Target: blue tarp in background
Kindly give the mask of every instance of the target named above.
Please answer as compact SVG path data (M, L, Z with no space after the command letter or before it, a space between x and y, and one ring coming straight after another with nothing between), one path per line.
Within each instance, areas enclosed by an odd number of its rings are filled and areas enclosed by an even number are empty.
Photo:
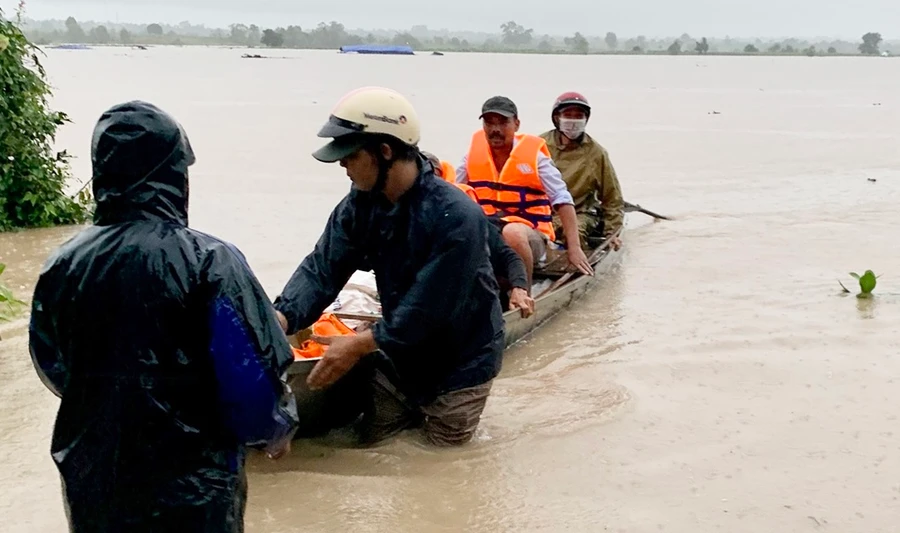
M413 49L409 46L385 45L349 45L340 47L340 51L343 53L376 54L414 55Z

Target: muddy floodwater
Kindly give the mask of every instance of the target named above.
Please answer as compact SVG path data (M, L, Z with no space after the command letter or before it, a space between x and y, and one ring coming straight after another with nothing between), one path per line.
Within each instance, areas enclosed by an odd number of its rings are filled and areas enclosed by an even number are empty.
M273 299L317 238L330 211L350 185L340 166L319 164L309 155L322 142L315 134L339 96L361 85L388 85L410 96L423 121L422 147L454 162L464 154L485 98L501 93L517 101L525 132L539 133L548 128L550 107L557 94L570 89L585 93L595 109L587 129L609 150L627 199L676 219L666 223L631 214L620 264L568 312L507 353L475 443L455 451L430 450L408 435L371 450L337 450L298 442L290 456L278 462L251 458L248 532L678 532L896 532L900 526L900 77L900 62L889 58L561 57L532 55L352 56L329 52L265 51L272 59L240 59L243 50L191 48L111 49L48 52L45 62L56 91L53 103L75 121L61 129L57 144L76 156L74 171L88 179L90 132L101 111L120 101L145 98L171 112L184 124L199 158L191 174L191 226L236 243ZM40 533L66 530L59 480L48 449L58 401L36 378L27 351L26 319L0 327L0 507L4 532ZM44 257L78 228L62 228L0 235L0 260L9 265L2 279L28 298ZM873 300L842 294L837 279L856 290L849 271L881 273Z

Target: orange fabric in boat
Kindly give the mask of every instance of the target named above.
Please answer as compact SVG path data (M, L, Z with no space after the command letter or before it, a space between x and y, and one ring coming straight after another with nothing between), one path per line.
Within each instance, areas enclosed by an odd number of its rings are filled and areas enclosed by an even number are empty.
M475 203L478 203L478 197L476 193L474 188L466 184L454 183L455 187L456 186L469 196Z
M325 313L312 325L312 334L323 337L328 336L332 336L355 335L356 333L333 314L329 313ZM300 348L292 348L295 360L323 357L327 346L309 339L302 342Z

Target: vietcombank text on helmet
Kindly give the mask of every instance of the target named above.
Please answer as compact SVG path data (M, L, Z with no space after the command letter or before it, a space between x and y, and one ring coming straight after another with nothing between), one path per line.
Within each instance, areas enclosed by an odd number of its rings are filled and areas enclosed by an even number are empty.
M313 154L316 159L325 162L335 162L351 155L362 148L378 142L383 139L392 138L410 147L416 147L420 138L420 124L418 116L410 102L399 93L390 89L378 87L365 87L351 92L343 97L336 105L326 123L318 133L319 137L334 139Z

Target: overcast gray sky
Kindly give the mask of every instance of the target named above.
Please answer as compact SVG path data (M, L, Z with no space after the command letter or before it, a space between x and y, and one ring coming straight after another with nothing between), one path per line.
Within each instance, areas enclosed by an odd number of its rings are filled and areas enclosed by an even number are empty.
M320 21L338 20L350 28L407 29L414 24L424 24L434 29L497 31L501 23L511 19L527 27L535 28L536 33L571 34L577 31L591 35L601 35L611 30L622 36L668 36L681 34L742 37L838 37L856 40L867 31L880 31L885 38L894 38L900 31L900 0L868 0L857 3L846 0L569 0L454 0L446 1L424 0L27 0L27 16L37 19L75 17L81 20L176 23L187 20L193 23L224 27L233 22L253 23L266 27L297 25L310 28ZM17 0L0 0L0 6L9 13L14 10Z

